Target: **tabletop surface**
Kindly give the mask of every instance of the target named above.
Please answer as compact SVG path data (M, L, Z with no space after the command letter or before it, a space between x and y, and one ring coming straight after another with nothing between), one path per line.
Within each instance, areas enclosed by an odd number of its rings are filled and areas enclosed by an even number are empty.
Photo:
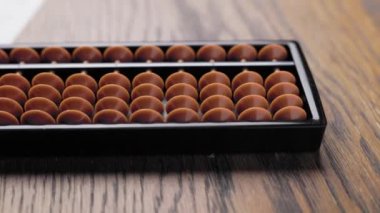
M99 0L46 0L17 38L15 42L52 42L171 41L196 40L285 39L294 39L300 42L317 84L327 117L328 125L319 153L299 154L240 154L207 156L203 155L171 156L32 158L0 158L0 212L238 212L362 212L380 212L380 6L380 0L319 1L291 0L287 1L235 0L204 1L184 0L145 1Z

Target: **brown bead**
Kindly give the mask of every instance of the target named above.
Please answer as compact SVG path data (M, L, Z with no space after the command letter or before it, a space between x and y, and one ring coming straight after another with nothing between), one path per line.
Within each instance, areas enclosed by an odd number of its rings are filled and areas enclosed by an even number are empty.
M122 113L116 110L110 109L105 109L100 111L95 114L93 119L93 123L108 124L118 124L127 123L128 121L127 117Z
M55 124L55 119L48 113L44 111L40 110L29 110L31 111L26 111L21 117L21 123L25 125L48 125Z
M112 109L117 110L124 114L125 115L127 115L129 110L129 107L127 103L121 99L116 97L111 97L105 97L98 101L95 106L95 111L98 112L105 109Z
M14 86L20 89L26 93L27 93L30 88L30 84L28 80L24 77L18 73L8 73L1 76L0 81L0 86L5 85L9 85Z
M102 60L102 55L99 49L95 47L87 46L83 46L75 48L72 54L72 60L75 62L90 62L88 63L94 62L94 63L103 61Z
M232 92L230 88L224 84L218 83L213 83L209 84L202 89L199 96L201 101L205 100L208 97L214 95L223 95L229 98L233 97L232 96Z
M54 118L58 115L59 111L59 110L56 104L52 101L46 98L40 97L35 97L30 99L24 104L25 111L36 110L40 110L46 112L52 116Z
M167 116L167 122L180 123L201 122L200 121L200 117L198 113L191 109L187 108L177 108L170 112Z
M189 96L185 95L179 95L172 98L168 101L166 105L166 109L167 113L169 113L175 109L180 108L188 108L193 110L196 112L198 112L199 106L198 102L193 98Z
M247 70L244 70L235 76L232 81L232 90L234 90L241 85L245 83L254 82L252 83L257 83L261 85L263 85L263 79L261 75L256 72Z
M17 118L19 118L22 113L23 113L23 109L19 103L12 99L4 97L0 97L0 111L5 111L12 114L13 115Z
M89 116L91 118L94 112L94 108L90 102L80 97L71 97L64 99L61 103L59 107L60 111L73 110L77 110L82 112Z
M27 99L27 97L25 93L20 89L16 87L8 85L2 85L4 86L0 86L0 97L4 97L12 99L19 103L19 104L23 106Z
M285 82L293 83L294 84L296 83L296 79L294 75L291 73L287 71L283 71L277 70L276 71L270 74L265 80L265 88L268 90L274 85L278 83Z
M230 86L230 81L229 77L225 74L221 72L215 70L211 70L213 71L208 72L201 76L201 77L199 80L199 89L201 90L206 86L209 84L214 83L220 83Z
M73 85L66 88L65 89L62 94L63 99L65 99L71 97L80 97L88 101L92 104L94 104L96 99L94 93L88 88L84 86L80 85Z
M12 49L9 56L11 62L14 63L39 63L40 61L40 57L37 51L31 48L25 47L18 47L13 49Z
M42 50L41 55L41 61L44 62L49 63L53 62L60 63L69 63L71 60L71 56L69 52L65 48L57 46L52 46L54 47L47 47Z
M179 83L186 83L194 87L195 88L197 88L197 81L195 77L191 74L182 70L180 70L168 76L166 80L165 85L166 89L168 89L172 86Z
M136 87L142 84L147 83L153 84L157 86L162 89L164 88L164 82L162 78L158 75L148 70L149 71L142 72L135 76L132 82L132 86L135 87Z
M169 61L184 61L186 62L195 60L195 52L190 46L186 45L173 45L167 49L166 54L166 60Z
M139 85L132 90L132 95L131 93L132 100L136 99L137 97L144 96L153 96L159 99L159 100L163 100L164 96L163 90L159 87L153 84L148 83L144 83Z
M274 113L278 111L280 109L287 106L297 106L302 108L303 106L303 102L301 98L299 96L291 94L283 94L274 99L271 103L269 109L272 113Z
M259 107L252 107L245 110L239 114L238 119L240 121L268 121L272 120L272 116L270 112L266 109Z
M245 110L252 107L258 107L266 109L268 109L269 105L268 101L263 96L257 95L247 95L239 100L236 104L236 112L239 114Z
M113 97L117 97L125 101L125 102L129 102L130 96L129 92L123 87L120 86L115 84L109 84L102 87L98 90L97 95L98 100L102 99L102 98L111 96Z
M221 95L214 95L205 99L200 106L200 109L202 113L205 113L210 110L214 108L226 108L231 110L232 112L235 108L234 109L234 104L231 99L225 96Z
M142 46L137 49L135 53L134 58L136 61L143 62L149 61L156 62L160 62L164 60L164 53L161 48L157 47L159 46L149 45L145 45L147 46Z
M141 109L131 114L130 121L130 122L137 123L160 123L164 122L164 119L162 115L156 111L151 109Z
M158 99L152 96L141 96L133 100L130 106L131 112L132 113L138 110L143 109L152 109L160 113L163 113L164 109L163 103Z
M234 45L228 52L228 57L227 55L228 60L233 61L241 61L243 60L248 61L252 61L256 60L257 55L257 51L256 48L251 45L247 44L236 44L238 45Z
M11 125L18 125L19 123L18 119L15 116L8 112L4 111L0 111L0 126Z
M227 55L225 49L219 45L209 44L203 46L198 50L197 55L197 59L200 61L225 61Z
M106 49L103 54L104 61L109 62L117 62L115 61L122 62L129 62L133 61L133 54L131 50L127 47L123 46L111 46Z
M49 85L55 88L60 92L62 92L65 86L63 80L58 76L52 72L42 72L33 77L32 81L32 85L34 86L40 84L44 84Z
M166 100L169 100L174 97L180 95L186 95L191 97L195 99L198 99L198 91L192 86L186 83L179 83L170 87L166 92Z
M67 110L60 113L57 118L57 123L62 124L71 124L75 125L82 124L89 124L91 123L91 119L84 113L78 110Z
M39 97L43 97L48 99L52 101L56 104L58 105L60 102L62 97L58 90L53 87L49 85L41 84L33 86L31 89L30 89L28 94L29 98Z
M0 49L0 64L5 64L9 63L9 57L8 55L4 50Z
M236 117L234 113L230 110L226 108L213 108L205 113L202 118L202 121L205 122L232 122L236 120Z
M129 91L130 91L131 87L131 85L130 81L126 76L122 74L117 71L113 71L115 72L108 73L102 76L99 81L99 87L103 87L105 85L111 84L115 84L123 87Z
M266 93L265 88L261 85L257 83L244 83L234 90L234 99L236 102L240 100L242 98L248 95L259 95L265 97Z
M275 85L270 88L267 94L267 98L269 102L271 102L277 97L284 94L290 94L299 95L299 91L298 87L294 84L286 82L282 82Z
M273 118L275 119L273 120L284 121L301 121L306 120L307 116L305 110L297 106L289 106L282 108L275 113Z
M96 80L92 77L84 72L80 72L82 73L76 73L69 76L66 80L66 87L73 85L80 85L85 86L92 90L95 93L97 90L98 86Z
M274 60L281 61L287 59L288 55L288 53L285 47L281 45L277 44L270 44L265 46L261 49L260 50L258 54L258 58L261 60L270 61Z

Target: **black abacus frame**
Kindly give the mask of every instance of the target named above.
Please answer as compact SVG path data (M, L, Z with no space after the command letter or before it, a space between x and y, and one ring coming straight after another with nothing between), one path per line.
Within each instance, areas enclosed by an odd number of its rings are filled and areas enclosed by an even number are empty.
M168 62L142 63L137 62L129 63L104 63L30 64L10 64L0 65L0 74L23 70L25 75L46 70L53 70L59 75L63 72L67 74L81 70L93 70L136 69L177 69L182 68L186 70L203 68L203 71L208 71L213 68L219 69L228 68L237 68L264 69L273 68L293 69L298 79L298 84L301 89L308 117L307 121L287 122L280 122L276 121L264 122L191 123L185 124L172 123L140 124L135 123L108 125L99 124L81 125L51 125L35 126L29 125L7 126L0 126L0 135L2 147L0 154L35 155L54 155L61 154L65 155L90 154L105 155L151 153L208 153L231 152L255 152L264 151L268 152L283 151L290 152L315 151L319 149L327 123L319 95L312 75L299 45L296 41L274 40L267 41L201 42L177 42L183 44L188 44L196 49L207 43L219 44L228 49L235 44L246 43L261 47L267 44L274 43L283 44L288 50L290 54L289 60L268 62L263 61L241 62ZM152 44L164 48L177 43L171 42L145 43L124 43L98 44L84 43L68 45L60 45L69 48L84 45L91 45L103 49L107 46L114 45L123 45L134 48L143 45ZM39 49L56 44L31 45L20 44L12 46L0 46L4 49L10 49L17 46L26 46Z

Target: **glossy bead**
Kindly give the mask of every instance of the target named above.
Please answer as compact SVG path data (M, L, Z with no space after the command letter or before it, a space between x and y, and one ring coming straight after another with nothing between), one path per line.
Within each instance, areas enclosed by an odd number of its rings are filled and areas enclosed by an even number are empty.
M57 118L57 123L62 124L70 124L74 125L85 124L89 124L91 123L91 119L84 113L78 110L67 110L60 113Z
M21 119L20 119L22 124L27 125L48 125L55 124L55 119L48 113L44 111L40 110L29 110L31 111L26 111L26 112L22 114Z
M272 116L270 112L266 109L259 107L252 107L245 110L239 114L238 119L240 121L268 121L272 120Z
M258 95L247 95L239 100L236 104L236 112L239 114L245 110L249 108L256 107L265 108L263 109L268 109L269 105L269 104L265 97Z
M40 97L35 97L30 99L24 104L25 111L36 110L40 110L46 112L52 116L54 118L58 115L59 111L59 110L56 104L52 101L46 98Z
M23 106L27 99L27 97L25 93L20 89L16 87L8 85L2 85L4 86L0 86L0 97L4 97L9 98L16 101L17 102L22 106Z
M113 97L117 97L123 100L128 103L130 98L130 94L129 93L125 88L115 84L109 84L102 87L98 90L97 95L98 100L102 99L102 98L111 96Z
M221 45L208 44L203 46L198 50L197 55L197 59L200 61L224 61L226 58L226 52L223 47L219 46Z
M9 57L8 55L4 50L0 49L0 64L5 64L9 63Z
M73 85L66 88L65 89L62 94L63 99L65 99L71 97L80 97L88 101L92 104L94 104L96 99L94 93L88 88L84 86L80 85Z
M182 70L180 70L168 76L165 82L165 86L167 90L168 89L172 86L179 83L186 83L194 87L195 88L197 88L197 81L195 77L191 74Z
M164 88L164 82L162 78L158 75L148 70L149 71L142 72L135 76L132 82L132 85L134 88L142 84L147 83L153 84L157 86L162 89Z
M11 125L18 125L19 123L18 119L15 116L8 112L4 111L0 111L0 126Z
M64 88L65 87L64 82L60 77L52 72L43 72L34 76L32 80L32 85L34 86L40 84L44 84L49 85L55 88L60 92L62 92Z
M60 111L73 110L77 110L82 112L89 116L91 118L94 112L94 108L90 102L80 97L71 97L64 99L61 103L59 107Z
M165 55L167 61L184 61L186 62L195 60L195 52L190 46L186 45L172 45L172 46L168 48Z
M229 98L233 97L232 96L232 92L230 88L224 84L218 83L213 83L209 84L202 89L199 96L201 101L205 100L208 97L214 95L223 95Z
M248 95L259 95L265 97L266 93L265 88L261 85L257 83L244 83L234 90L234 99L235 101L239 101L242 98Z
M201 122L200 121L200 117L198 113L191 109L187 108L177 108L170 112L167 116L167 122L180 123Z
M174 97L180 95L186 95L191 97L195 99L198 99L198 91L192 86L186 83L179 83L170 87L166 92L166 100L169 100Z
M100 111L95 114L93 119L93 123L104 124L118 124L127 123L128 121L127 117L122 113L116 110L110 109L105 109Z
M55 62L58 63L69 63L71 60L71 56L69 52L65 48L57 46L53 46L51 47L47 47L42 50L41 55L41 61L47 63Z
M106 49L103 54L104 61L109 62L129 62L133 61L133 54L131 50L127 47L123 46L111 46Z
M0 86L5 85L9 85L14 86L20 89L24 92L27 93L30 88L30 84L28 80L24 77L18 73L8 73L1 76L0 81Z
M273 119L279 121L302 121L307 119L307 115L304 109L301 108L297 106L288 106L283 108L282 108L275 113Z
M293 94L284 94L275 98L271 103L269 108L272 113L274 113L278 111L280 109L287 106L297 106L302 108L303 107L303 103L302 99L298 96Z
M296 83L296 79L294 75L291 73L287 71L283 71L277 70L276 71L272 73L265 79L265 83L264 84L266 89L268 90L274 85L283 82L287 82L295 84Z
M206 86L209 84L214 83L220 83L230 86L230 80L228 76L220 71L213 70L209 72L208 72L201 76L201 77L199 80L199 89L201 90Z
M160 62L164 60L164 52L158 46L150 45L145 45L147 46L142 46L137 49L135 53L134 58L136 61L143 62L149 61L156 62Z
M274 60L281 61L286 60L288 56L288 53L285 47L281 45L277 44L270 44L265 46L261 49L260 50L258 54L258 58L261 60L270 61Z
M0 97L0 111L4 111L9 113L13 115L17 118L19 118L23 112L23 109L19 103L12 99L4 97Z
M140 109L131 114L130 121L130 122L137 123L160 123L164 122L164 119L162 115L156 111L151 109Z
M112 109L117 110L126 115L128 114L129 108L128 104L123 100L119 98L108 96L110 97L105 97L98 101L95 106L95 111L98 112L105 109Z
M144 83L139 85L132 90L132 95L131 93L132 100L136 99L137 97L149 95L147 96L153 96L159 99L159 100L163 100L164 96L164 94L162 90L157 86L153 84L148 83Z
M72 58L73 62L90 62L88 63L94 62L92 63L101 62L102 60L102 55L99 49L95 47L87 46L83 46L75 48L72 54Z
M229 61L243 61L241 60L249 61L253 61L255 60L257 56L257 52L256 48L251 45L247 44L236 44L238 45L234 45L228 52L228 56L227 57Z
M99 81L99 87L103 87L105 85L111 84L115 84L123 87L129 91L130 91L131 87L131 83L129 79L124 75L118 72L119 71L113 71L115 72L108 73L102 76Z
M236 120L236 117L234 113L230 110L226 108L213 108L208 111L203 115L202 120L204 122L232 122Z
M214 95L205 99L200 106L200 109L202 113L205 113L210 110L214 108L226 108L231 110L232 112L235 108L234 109L234 104L231 99L225 96L221 95Z
M263 79L261 75L256 72L247 70L245 70L241 72L234 77L231 84L232 86L232 90L234 90L241 85L245 83L251 83L249 82L256 83L263 85Z
M36 85L31 88L28 93L29 98L39 97L43 97L48 99L52 101L56 104L59 104L62 98L60 92L52 86L43 84L38 84L40 85Z
M277 97L284 94L290 94L299 95L299 90L297 86L291 83L286 82L282 82L275 85L270 88L267 94L267 99L270 103L271 102Z
M84 72L80 72L82 73L76 73L69 76L66 80L66 87L73 85L80 85L85 86L92 90L95 93L97 90L98 86L96 80L92 77Z
M179 95L172 98L168 101L166 105L166 109L167 113L169 113L175 109L180 108L188 108L193 110L196 112L198 112L199 106L198 102L193 98L189 96L185 95Z
M158 99L156 97L150 96L141 96L133 100L130 106L131 112L132 113L138 110L143 109L151 109L156 111L160 113L163 113L164 109L163 103Z
M9 55L10 61L13 63L39 63L40 61L40 57L37 51L31 48L25 47L18 47L13 49L12 49Z

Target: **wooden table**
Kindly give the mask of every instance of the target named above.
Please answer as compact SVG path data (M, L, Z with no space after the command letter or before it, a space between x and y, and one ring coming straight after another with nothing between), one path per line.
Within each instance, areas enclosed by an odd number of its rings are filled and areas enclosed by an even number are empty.
M0 212L221 212L341 212L380 212L380 7L379 0L318 1L291 0L287 1L235 0L204 1L184 0L145 1L99 0L48 0L19 36L16 42L128 41L217 40L256 39L296 39L301 43L318 86L328 121L328 126L320 152L313 154L261 154L198 156L150 156L107 158L6 158L0 160Z

